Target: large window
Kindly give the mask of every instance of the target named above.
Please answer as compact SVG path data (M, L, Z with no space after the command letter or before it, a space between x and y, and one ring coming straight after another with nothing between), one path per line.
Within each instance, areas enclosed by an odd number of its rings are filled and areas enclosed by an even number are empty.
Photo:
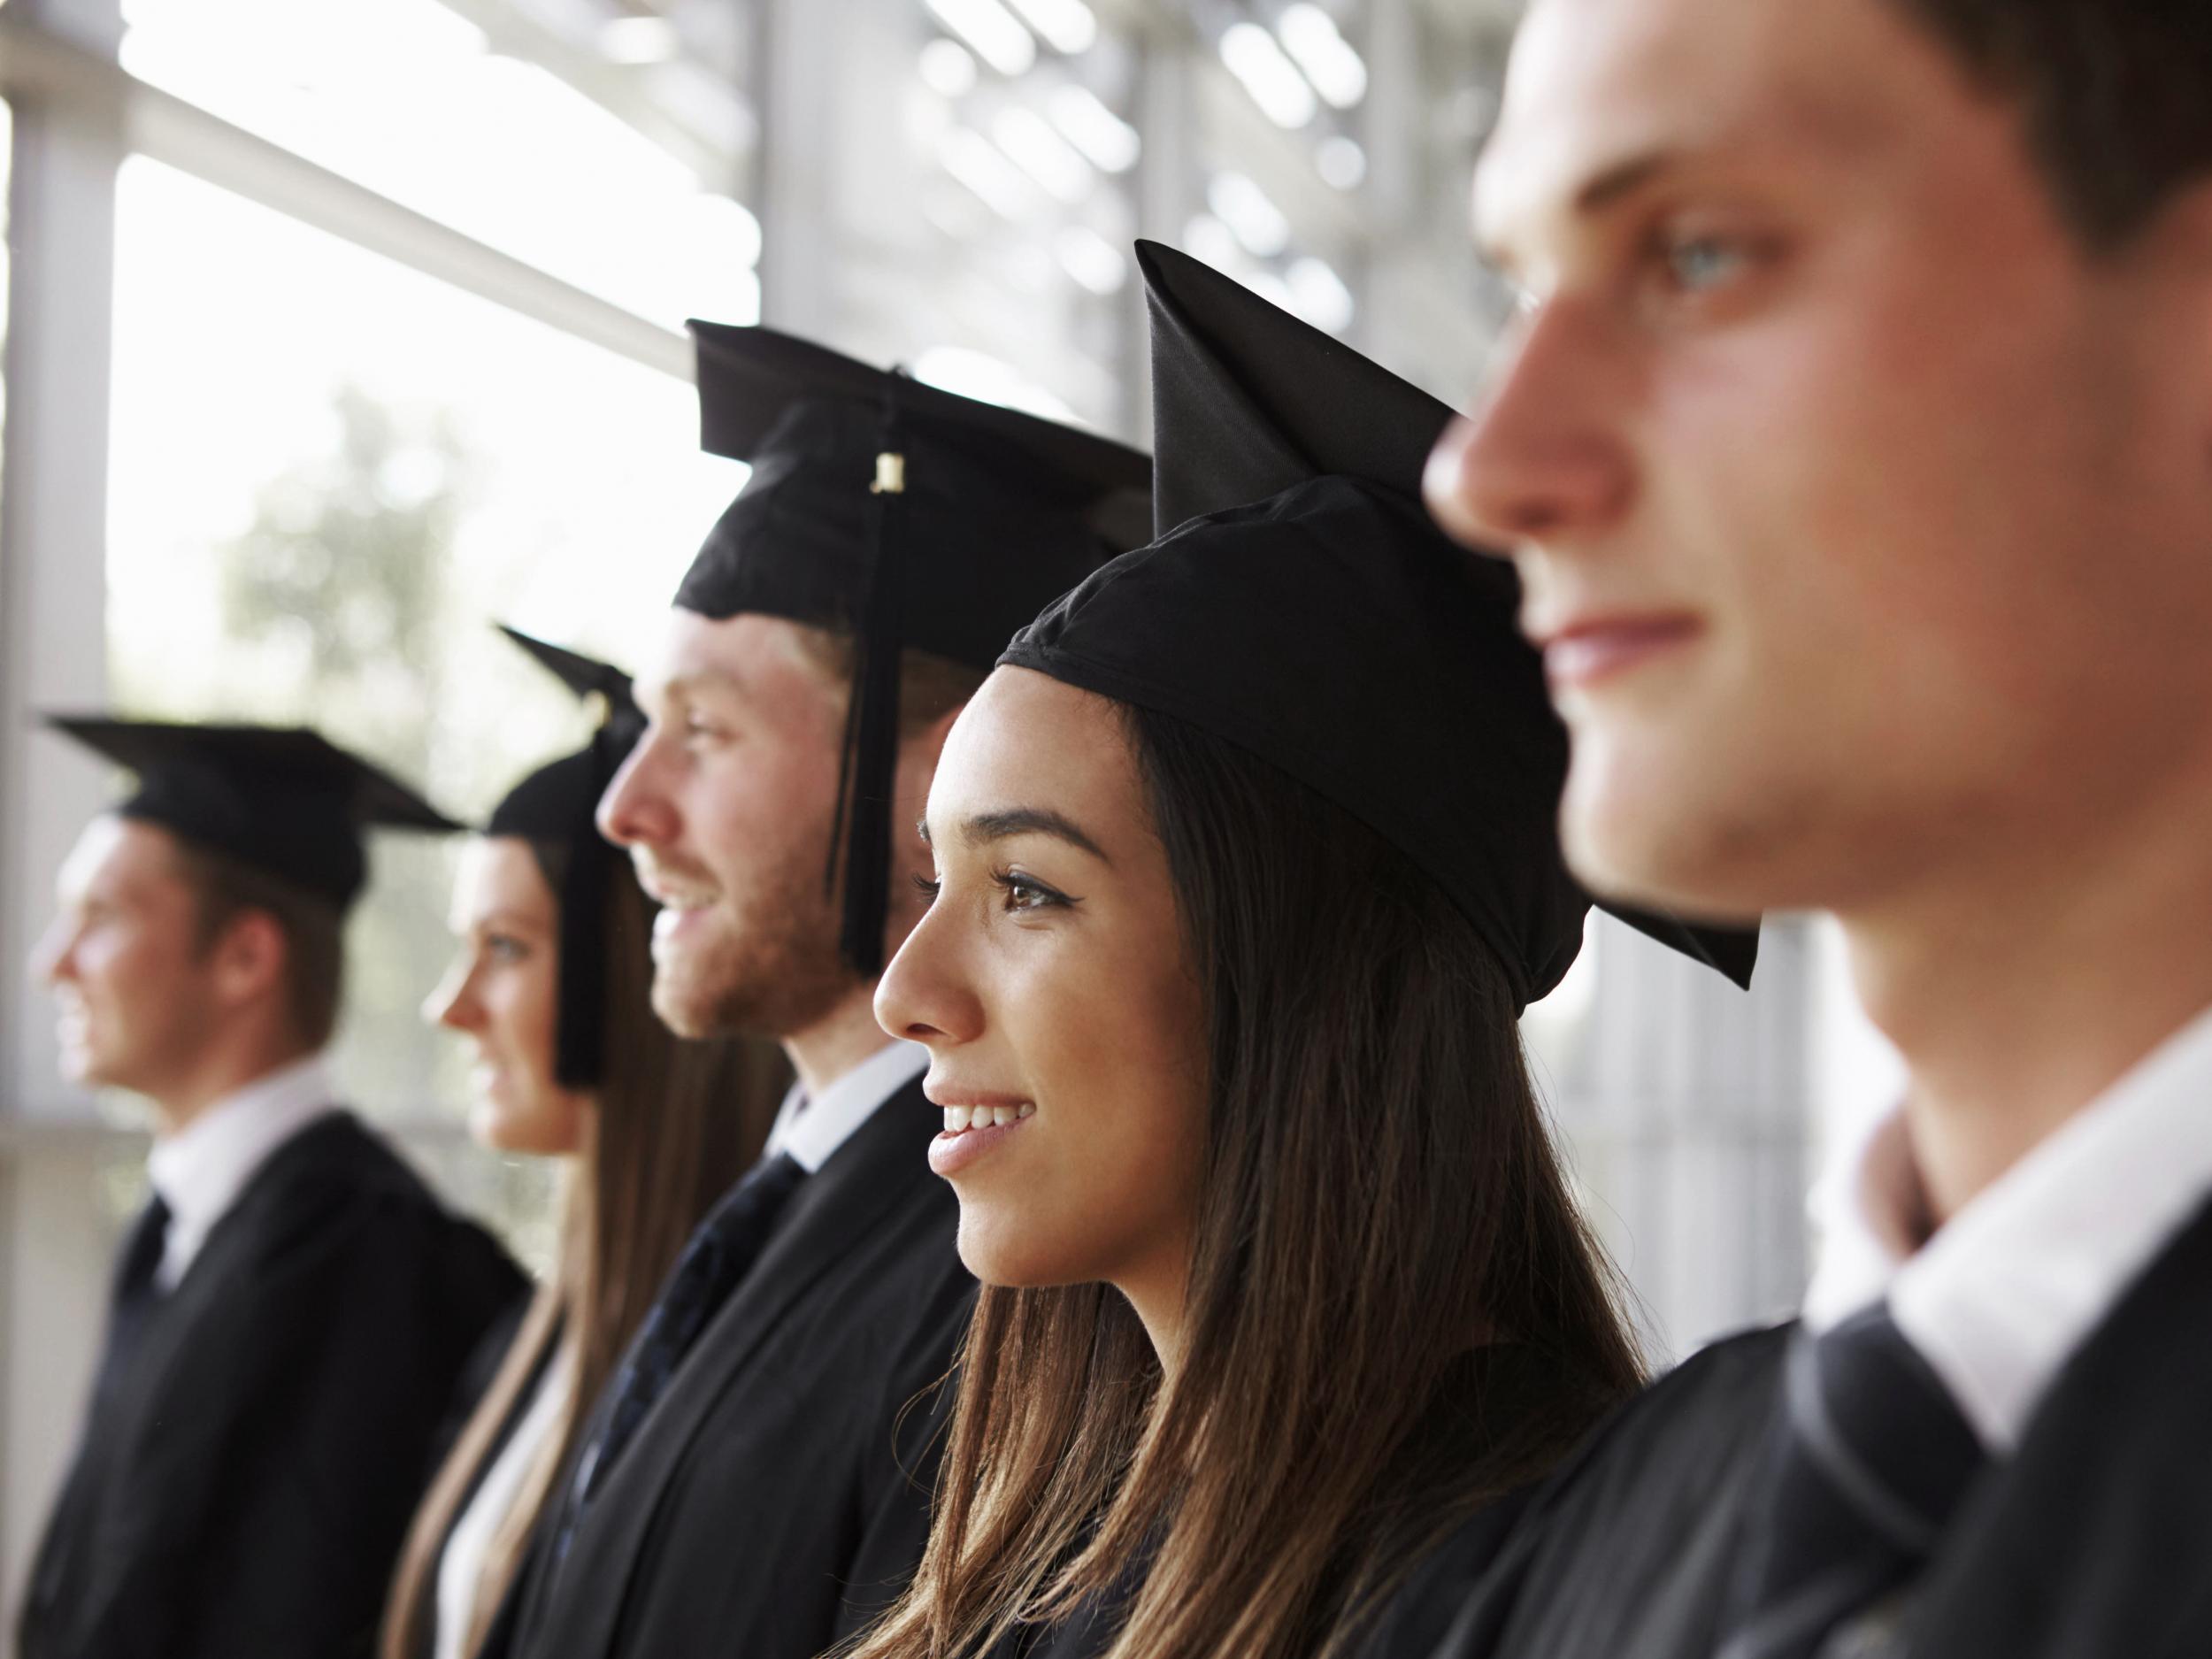
M134 75L498 250L671 327L695 311L741 323L757 317L759 225L733 196L753 117L729 79L739 5L684 8L685 30L670 17L589 3L553 8L477 0L128 0L121 62Z
M683 382L577 342L157 164L137 157L119 179L108 636L116 702L149 714L311 721L422 784L450 814L476 819L525 769L579 740L580 715L490 629L496 618L627 663L649 641L696 540L741 479L741 469L696 452L695 398ZM461 1070L457 1045L424 1029L416 1010L444 964L450 847L388 835L376 849L380 880L354 923L352 989L342 1056L348 1085L369 1109L401 1123L434 1121L456 1102Z
M1011 13L996 0L911 0L896 19L898 49L911 54L902 76L900 159L886 179L917 211L913 246L933 280L923 288L928 341L913 365L919 376L964 393L1120 431L1139 424L1123 357L1125 310L1136 276L1128 249L1139 228L1133 179L1144 149L1133 119L1139 55L1126 31L1100 19L1083 0L1036 0Z
M78 577L101 529L78 505L107 498L104 636L115 702L162 715L312 719L475 817L523 770L581 736L579 713L490 632L495 618L633 662L738 468L698 456L681 319L766 320L957 389L1141 439L1148 429L1144 308L1128 243L1137 234L1182 245L1447 398L1473 384L1498 314L1464 234L1468 162L1492 118L1514 0L5 0L0 83L25 110L19 173L46 259L18 247L12 324L110 369L107 418L44 357L35 411L25 353L5 415L42 439L19 502L42 503L21 547L74 661L94 660ZM1770 1308L1769 1283L1728 1279L1746 1249L1711 1226L1753 1194L1756 1247L1794 1271L1798 1167L1809 1102L1794 1055L1806 1020L1847 1081L1821 1096L1843 1122L1893 1087L1836 995L1796 1008L1789 956L1778 953L1763 997L1709 1005L1642 941L1601 925L1583 964L1525 1029L1598 1210L1677 1340ZM388 836L354 941L355 989L342 1060L357 1096L423 1148L456 1142L460 1053L416 1015L442 962L450 849ZM42 895L87 798L73 795L1 855L15 895ZM99 694L47 652L0 687L16 720L54 689ZM85 1127L45 1068L32 1093L62 1135ZM42 749L6 762L10 789L59 769ZM9 1017L43 1016L27 989Z

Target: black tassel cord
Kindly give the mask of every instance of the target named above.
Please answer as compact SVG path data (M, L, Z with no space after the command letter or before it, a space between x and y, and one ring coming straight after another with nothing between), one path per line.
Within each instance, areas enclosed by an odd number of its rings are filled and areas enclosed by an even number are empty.
M877 476L871 485L875 515L873 572L856 626L853 686L841 768L838 809L826 877L828 891L834 892L842 848L845 901L839 947L848 964L864 979L874 979L883 969L883 938L887 918L892 795L895 787L907 572L903 439L895 377L886 393Z

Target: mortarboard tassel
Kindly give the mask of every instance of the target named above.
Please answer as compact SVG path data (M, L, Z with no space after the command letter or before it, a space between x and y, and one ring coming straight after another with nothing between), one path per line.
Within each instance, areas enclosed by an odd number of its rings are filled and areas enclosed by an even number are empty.
M609 954L607 916L610 889L618 872L618 855L588 815L570 839L560 895L561 958L557 1021L556 1081L565 1088L595 1088L604 1080L606 964ZM610 783L629 746L618 741L611 715L595 730L590 746L596 781Z
M840 948L848 964L864 979L880 973L888 895L891 803L895 775L906 580L905 465L895 376L886 391L881 447L871 490L875 504L875 565L855 633L856 660L841 775L838 821L843 829L845 887ZM827 879L834 889L840 839L833 833Z

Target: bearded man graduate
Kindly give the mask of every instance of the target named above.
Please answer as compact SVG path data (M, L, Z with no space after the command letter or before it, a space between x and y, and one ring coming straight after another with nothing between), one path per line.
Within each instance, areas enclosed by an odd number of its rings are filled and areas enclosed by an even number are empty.
M1432 458L1431 503L1468 541L1510 549L1574 750L1563 821L1574 864L1599 889L1708 912L1822 908L1841 918L1862 1000L1909 1063L1908 1098L1833 1180L1824 1256L1800 1323L1725 1342L1691 1361L1617 1420L1545 1502L1521 1559L1473 1597L1447 1651L1537 1656L1900 1655L1932 1659L2161 1659L2212 1650L2212 20L2196 0L1537 0L1477 190L1479 230L1527 299L1514 345L1484 406Z
M400 784L307 731L65 718L53 726L140 776L136 792L86 829L61 874L62 910L39 950L62 1006L62 1050L75 1081L136 1091L155 1108L150 1199L125 1242L84 1436L36 1559L19 1633L23 1659L204 1659L367 1654L388 1577L465 1363L486 1330L523 1291L521 1276L482 1231L448 1214L391 1148L345 1110L321 1056L340 1010L343 917L365 885L364 827L456 828Z
M749 1032L780 1039L798 1077L762 1158L696 1233L588 1425L493 1647L534 1659L731 1653L756 1659L810 1659L859 1626L902 1589L926 1540L938 1414L926 1395L949 1371L974 1290L955 1252L956 1202L925 1159L943 1116L920 1093L926 1050L885 1041L871 1013L874 979L919 912L920 850L911 836L946 731L1017 626L1118 550L1145 538L1150 468L1144 456L1097 437L942 392L766 330L695 324L704 447L751 462L752 475L681 582L657 662L636 686L650 725L602 802L601 822L664 908L655 932L655 1008L683 1035Z

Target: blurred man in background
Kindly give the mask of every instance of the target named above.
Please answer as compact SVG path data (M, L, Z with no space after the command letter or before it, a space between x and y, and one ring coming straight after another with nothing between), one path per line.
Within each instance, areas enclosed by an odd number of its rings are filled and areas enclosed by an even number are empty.
M155 1117L150 1197L124 1245L83 1438L38 1554L19 1633L24 1659L212 1659L366 1653L388 1576L463 1364L484 1331L522 1289L520 1276L489 1237L447 1213L385 1143L344 1110L322 1057L341 1008L344 916L365 884L364 826L452 827L407 789L308 732L68 719L58 729L140 774L136 793L88 826L60 874L60 911L37 953L60 1007L60 1047L72 1081L142 1094Z

